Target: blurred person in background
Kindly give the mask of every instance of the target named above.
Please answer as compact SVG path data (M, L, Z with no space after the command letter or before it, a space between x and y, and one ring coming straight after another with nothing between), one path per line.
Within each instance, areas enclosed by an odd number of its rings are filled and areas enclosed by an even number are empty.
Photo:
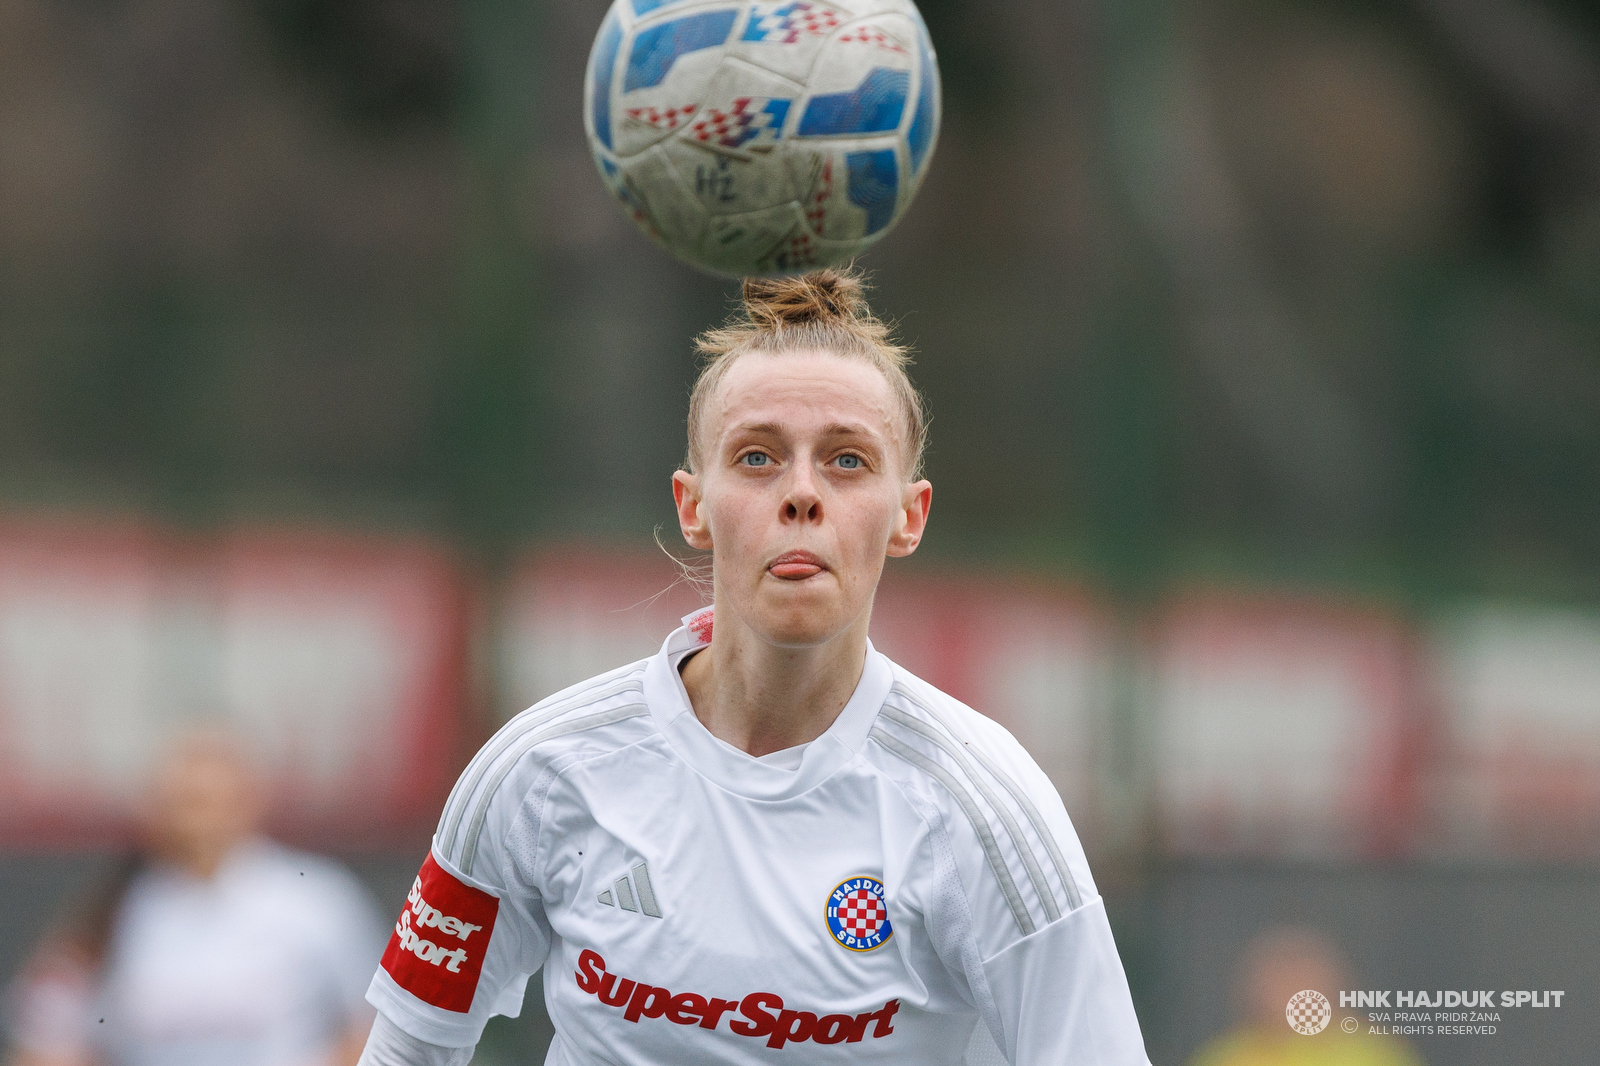
M12 1048L8 1066L333 1066L355 1062L374 1014L362 998L386 932L366 892L351 874L330 860L286 848L262 837L263 791L239 744L224 735L196 735L179 742L160 762L142 816L142 845L70 919L45 936L9 991L6 1013Z
M1246 1022L1211 1042L1196 1055L1190 1066L1421 1066L1422 1060L1400 1038L1366 1034L1364 1024L1351 1035L1339 1026L1346 1013L1337 1009L1339 990L1351 988L1349 968L1341 953L1321 934L1309 929L1273 928L1257 936L1246 948L1239 976L1238 994ZM1291 997L1306 989L1322 992L1336 1007L1328 1028L1310 1037L1297 1032L1288 1025L1287 1010Z

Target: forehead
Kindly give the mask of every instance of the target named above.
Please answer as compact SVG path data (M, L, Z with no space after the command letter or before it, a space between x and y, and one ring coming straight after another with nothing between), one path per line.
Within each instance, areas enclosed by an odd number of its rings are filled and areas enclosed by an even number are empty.
M869 362L823 351L801 351L782 353L753 352L736 359L720 383L710 407L712 438L746 422L771 423L801 429L820 423L859 424L875 433L894 434L894 400L891 388L881 372Z

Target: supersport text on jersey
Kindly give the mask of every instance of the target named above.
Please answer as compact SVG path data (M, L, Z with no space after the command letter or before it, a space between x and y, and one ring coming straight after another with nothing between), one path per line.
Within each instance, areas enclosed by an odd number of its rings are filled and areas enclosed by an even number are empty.
M737 1012L728 1029L746 1037L765 1037L767 1047L780 1049L788 1042L803 1042L811 1038L821 1045L862 1041L871 1025L871 1035L878 1039L893 1033L892 1020L900 1005L893 999L877 1010L854 1016L840 1014L824 1015L785 1008L783 996L766 992L753 992L734 1001L687 992L673 993L667 989L635 981L606 971L604 957L589 949L579 955L578 986L608 1005L622 1009L624 1021L663 1018L677 1025L694 1025L715 1031L725 1013Z

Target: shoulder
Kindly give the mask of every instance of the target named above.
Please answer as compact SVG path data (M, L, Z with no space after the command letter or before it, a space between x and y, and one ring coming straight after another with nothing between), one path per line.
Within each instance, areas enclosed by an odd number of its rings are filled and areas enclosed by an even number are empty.
M434 842L440 854L470 874L480 834L495 807L519 806L545 780L571 764L618 750L654 734L643 692L648 658L613 670L558 692L511 719L482 748L463 771L444 808Z
M1053 786L1021 745L1004 727L896 665L893 684L870 734L867 757L898 784L910 801L942 826L967 895L987 897L996 915L1006 915L1025 936L1093 897L1079 843Z
M992 797L1010 796L1017 803L1059 802L1053 787L1018 740L1000 724L893 663L893 681L870 738L905 768L899 774L935 787L931 795L947 797L940 803L957 802L964 793L993 807Z
M885 708L895 711L892 720L914 719L926 726L935 727L967 746L977 745L985 754L1004 758L1009 762L1032 761L1022 746L1004 726L896 664L892 664L894 679Z

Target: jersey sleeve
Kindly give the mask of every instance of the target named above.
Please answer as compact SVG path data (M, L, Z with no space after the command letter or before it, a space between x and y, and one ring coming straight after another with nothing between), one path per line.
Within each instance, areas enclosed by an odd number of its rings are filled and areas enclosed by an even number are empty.
M473 1056L471 1048L453 1048L432 1044L413 1037L380 1014L375 1020L358 1062L356 1066L467 1066Z
M1035 828L1036 861L1048 889L1055 886L1051 874L1059 874L1062 890L1053 911L1043 907L1031 934L1002 919L995 924L993 903L973 909L999 927L982 930L982 972L1002 1030L994 1036L1014 1066L1070 1062L1090 1066L1149 1066L1139 1023L1102 898L1095 887L1083 849L1057 790L1023 747L997 726L989 750L1000 775L1013 777L1019 795L1011 797L1009 787L1000 789L1000 803L1014 798L1023 837ZM970 894L992 894L999 879L976 878ZM1032 874L1024 861L1024 879L1031 884Z
M1140 1028L1101 899L1096 897L980 963L1003 1035L1002 1047L1013 1066L1070 1062L1103 1066L1148 1066Z
M907 868L918 871L912 902L921 912L935 951L1012 1066L1045 1066L1068 1062L1085 1066L1148 1066L1142 1035L1106 914L1075 831L1054 786L1015 739L1000 726L935 691L921 692L901 687L901 699L886 706L872 735L906 769L907 795L921 809L928 828Z
M491 1015L518 1016L528 978L544 964L551 940L537 873L524 861L531 849L508 843L510 837L522 842L537 834L538 812L521 787L483 789L475 761L464 773L389 938L389 942L367 991L367 1000L401 1030L420 1041L448 1048L475 1047ZM451 820L454 809L465 809L469 818Z

